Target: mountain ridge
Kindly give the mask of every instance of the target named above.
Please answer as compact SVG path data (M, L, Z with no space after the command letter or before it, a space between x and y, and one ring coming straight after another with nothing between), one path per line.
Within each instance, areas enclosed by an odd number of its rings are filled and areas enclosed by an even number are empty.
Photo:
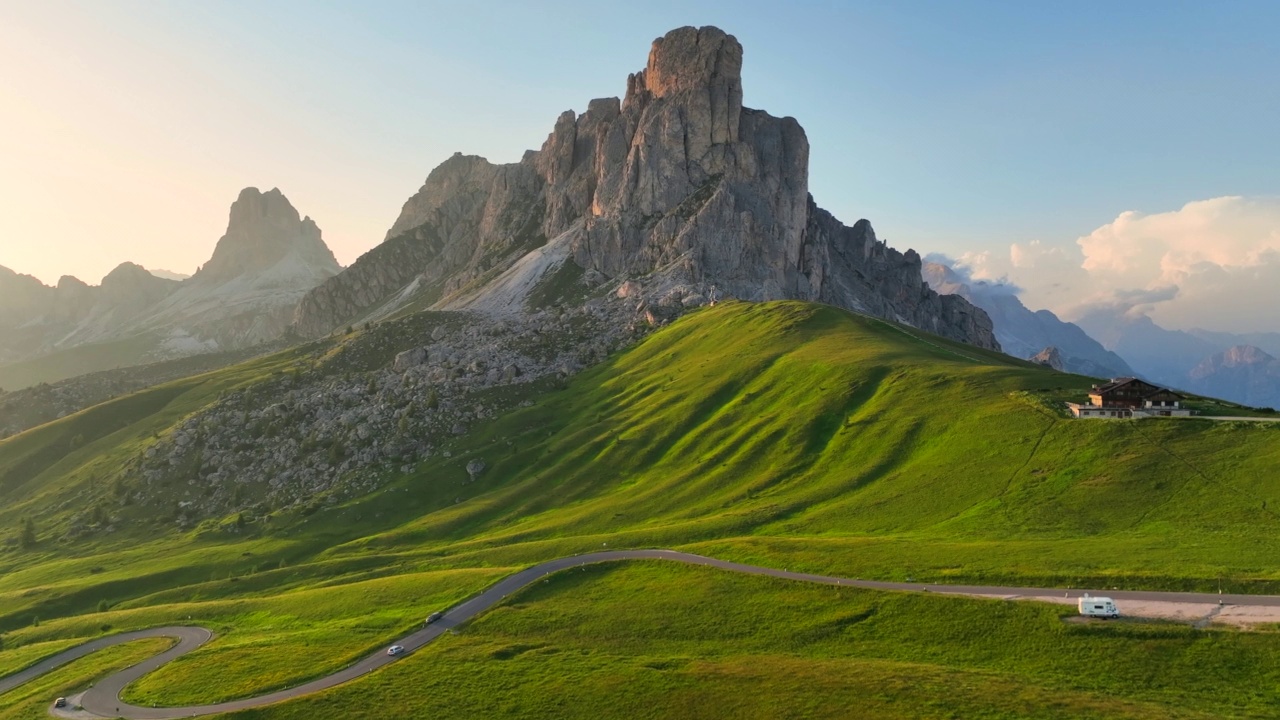
M114 368L118 362L137 364L213 351L240 349L279 338L290 322L295 304L305 291L341 270L312 219L302 217L278 189L262 192L253 187L243 189L230 209L227 229L214 248L211 258L194 276L179 281L161 277L132 262L122 262L94 287L72 276L63 276L53 288L32 277L0 267L0 375L0 385L12 390L33 382L58 380L76 374ZM120 347L133 342L133 349L111 354L110 365L95 361L92 353L79 352L81 359L67 369L55 362L41 369L38 360L106 343Z
M1188 372L1189 388L1196 392L1224 397L1252 406L1273 408L1280 407L1280 361L1260 348L1250 345L1236 345L1205 359Z
M1055 369L1095 377L1105 378L1131 376L1135 373L1121 356L1108 350L1076 324L1063 321L1049 310L1030 311L1010 288L969 281L936 257L923 264L923 275L928 285L939 293L959 295L986 311L992 320L995 334L1003 351L1012 356L1037 362L1039 354L1050 349L1055 351ZM1046 355L1042 360L1051 359Z
M1157 383L1254 407L1271 407L1280 403L1280 375L1267 371L1267 358L1275 357L1259 345L1275 348L1280 342L1274 333L1239 334L1198 330L1168 330L1146 315L1121 312L1109 307L1098 307L1085 312L1077 321L1106 347L1126 358L1139 374ZM1250 356L1261 362L1255 364L1239 362ZM1240 350L1232 352L1235 348L1252 348L1256 353Z

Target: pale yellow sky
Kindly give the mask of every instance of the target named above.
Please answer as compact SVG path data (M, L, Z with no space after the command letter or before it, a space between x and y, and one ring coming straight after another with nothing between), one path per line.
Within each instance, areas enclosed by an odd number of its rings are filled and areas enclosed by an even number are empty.
M279 187L303 215L311 215L344 266L382 239L400 206L429 170L428 161L401 163L345 151L340 130L327 123L308 124L309 109L292 97L272 98L270 85L286 80L267 72L220 64L222 58L175 52L172 37L150 32L146 18L135 18L106 30L102 19L80 5L23 6L0 1L0 218L0 264L52 284L65 273L94 284L122 261L191 274L209 255L225 228L229 206L243 186ZM209 39L234 53L234 36Z

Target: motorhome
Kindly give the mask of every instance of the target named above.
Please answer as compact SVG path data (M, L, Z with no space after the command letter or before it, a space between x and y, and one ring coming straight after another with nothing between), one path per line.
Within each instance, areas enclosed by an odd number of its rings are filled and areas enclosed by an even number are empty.
M1119 612L1117 607L1111 598L1103 597L1091 597L1087 594L1078 600L1079 613L1083 616L1092 617L1114 618L1119 617Z

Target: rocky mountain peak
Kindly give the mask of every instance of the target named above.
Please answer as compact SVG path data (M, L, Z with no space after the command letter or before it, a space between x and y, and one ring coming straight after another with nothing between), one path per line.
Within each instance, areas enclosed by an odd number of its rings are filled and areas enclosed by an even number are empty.
M684 96L682 100L696 107L695 116L708 122L697 128L694 139L705 145L736 142L739 136L739 123L742 107L741 73L743 58L743 48L736 38L715 27L708 26L703 28L684 27L671 31L652 43L646 69L629 77L625 106L633 103L644 93L655 98Z
M960 295L971 301L974 300L970 288L962 277L947 265L930 261L922 262L922 275L932 289L941 294L951 294Z
M100 285L104 288L154 280L158 278L141 266L131 262L123 262L104 277Z
M715 27L682 27L653 41L645 68L627 77L625 98L591 99L585 112L563 111L539 150L527 152L520 162L497 166L479 158L455 154L436 169L404 207L383 244L363 256L347 271L315 288L299 306L294 327L310 336L417 298L440 309L523 306L522 293L537 284L537 277L571 263L597 285L638 282L643 303L669 297L734 297L745 300L797 299L828 303L989 348L999 348L988 315L961 297L938 295L923 282L919 255L900 252L878 240L865 219L849 227L818 206L808 192L809 141L797 120L744 107L741 77L744 49L734 37Z
M64 275L59 278L56 288L60 291L71 293L87 290L90 286L86 283L75 276L68 275Z
M1190 384L1189 389L1202 394L1223 398L1257 407L1280 408L1280 361L1260 348L1246 344L1239 344L1208 357L1191 369L1187 376Z
M31 275L20 274L6 267L0 266L0 329L11 324L19 324L31 318L48 299L53 290ZM5 357L4 348L0 345L0 361Z
M231 208L226 232L218 242L211 258L193 278L199 282L225 281L243 274L264 271L293 255L297 264L322 278L336 273L340 268L332 253L322 240L320 228L308 217L304 219L279 189L274 188L264 193L252 186L241 191Z
M142 311L150 304L165 298L181 284L177 281L162 278L153 274L141 266L131 262L124 262L104 277L100 285L102 300L116 307L118 312L131 313Z
M1207 357L1189 371L1189 376L1194 380L1201 380L1220 372L1242 371L1273 366L1280 367L1280 361L1256 346L1241 344L1226 349Z
M722 88L741 99L741 73L743 48L736 38L713 26L698 28L687 26L672 31L653 41L644 75L645 87L656 96L660 97L677 92L688 91L700 92L709 88Z
M497 169L483 157L456 152L451 157L432 170L420 191L405 202L400 215L387 233L386 239L392 238L425 222L442 209L445 203L485 193Z
M1225 367L1231 367L1266 364L1275 361L1275 358L1258 347L1250 345L1235 345L1222 353L1220 364Z
M1045 348L1038 353L1028 358L1030 362L1046 366L1059 371L1065 371L1065 365L1061 354L1056 347L1050 346Z

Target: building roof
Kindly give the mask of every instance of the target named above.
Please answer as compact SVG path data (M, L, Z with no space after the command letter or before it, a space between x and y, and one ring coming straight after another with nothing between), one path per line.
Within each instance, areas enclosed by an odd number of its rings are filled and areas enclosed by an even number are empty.
M1141 395L1144 399L1157 394L1166 393L1181 398L1181 395L1171 390L1157 386L1137 378L1128 377L1114 378L1108 383L1093 386L1091 394L1104 394L1127 386L1134 385L1138 388L1150 388Z
M1123 377L1119 378L1113 378L1110 382L1100 385L1093 385L1093 391L1100 393L1115 390L1131 384L1150 385L1144 381L1131 377Z

